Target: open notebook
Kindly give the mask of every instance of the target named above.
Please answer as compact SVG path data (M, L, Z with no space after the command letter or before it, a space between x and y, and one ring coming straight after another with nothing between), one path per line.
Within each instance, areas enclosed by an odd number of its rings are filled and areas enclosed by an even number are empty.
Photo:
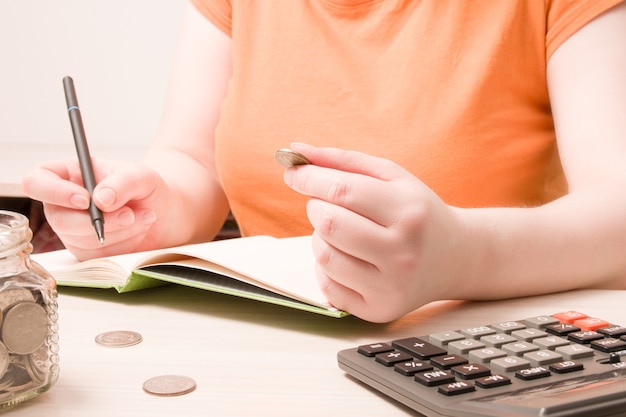
M278 238L267 236L255 236L230 239L144 252L95 259L79 262L66 250L31 255L33 260L41 265L53 275L59 286L67 286L101 288L113 288L120 292L129 292L168 283L173 283L243 297L340 318L348 313L332 308L318 286L314 271L314 260L309 236Z

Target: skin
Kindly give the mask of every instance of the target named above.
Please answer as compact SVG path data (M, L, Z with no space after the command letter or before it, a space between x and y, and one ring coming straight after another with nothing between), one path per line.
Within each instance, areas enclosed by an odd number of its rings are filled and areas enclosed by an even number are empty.
M387 323L429 302L441 299L499 299L581 288L626 289L626 121L626 4L622 4L599 16L567 40L548 61L547 74L561 160L570 188L570 194L538 208L463 209L446 205L418 179L390 161L352 151L295 143L291 148L306 155L313 164L286 169L285 182L297 192L310 196L306 214L314 228L313 243L318 281L332 304L368 321ZM230 70L230 40L189 7L173 73L162 125L144 165L94 160L98 184L93 197L105 214L107 242L100 247L86 212L89 197L80 182L79 168L74 160L47 162L24 178L24 189L30 197L44 202L47 219L66 245L80 259L211 239L218 231L230 207L217 179L213 161L213 134ZM189 212L208 213L204 216L187 216Z

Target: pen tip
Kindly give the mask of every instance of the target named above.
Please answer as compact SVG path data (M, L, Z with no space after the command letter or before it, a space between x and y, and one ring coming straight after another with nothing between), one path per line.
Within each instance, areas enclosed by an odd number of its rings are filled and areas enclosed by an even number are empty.
M100 237L99 240L100 244L103 245L104 243L104 237Z

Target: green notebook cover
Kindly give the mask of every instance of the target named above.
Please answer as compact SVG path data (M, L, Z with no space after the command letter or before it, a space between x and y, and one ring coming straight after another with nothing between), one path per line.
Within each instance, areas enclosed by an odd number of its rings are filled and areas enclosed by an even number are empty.
M330 306L318 287L314 273L314 260L310 246L310 236L279 239L267 236L238 238L133 254L122 255L79 262L66 250L33 255L33 259L40 264L54 276L59 286L67 286L97 288L112 288L121 293L172 283L279 305L337 318L350 315Z

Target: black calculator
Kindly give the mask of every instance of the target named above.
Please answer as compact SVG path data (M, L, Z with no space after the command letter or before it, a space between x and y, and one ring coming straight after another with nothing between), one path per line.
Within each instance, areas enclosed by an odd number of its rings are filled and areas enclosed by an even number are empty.
M549 417L574 416L594 417L607 416L626 416L626 327L575 311L565 311L559 313L440 332L419 336L374 343L340 351L338 355L338 366L348 374L426 416L472 417L477 416L512 417L544 416Z

